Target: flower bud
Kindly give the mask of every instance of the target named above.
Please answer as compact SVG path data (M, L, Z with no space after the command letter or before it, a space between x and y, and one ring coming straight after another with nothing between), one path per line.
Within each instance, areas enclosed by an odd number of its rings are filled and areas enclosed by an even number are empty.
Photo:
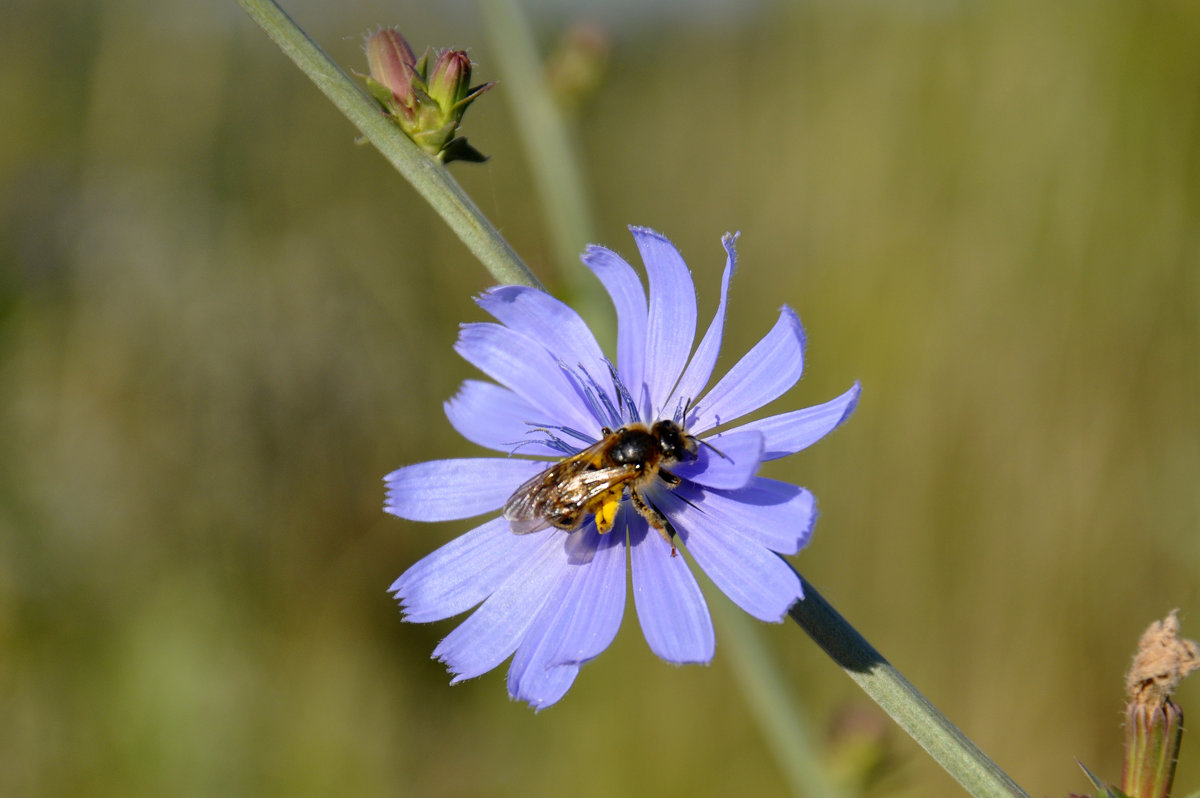
M1178 638L1179 624L1175 610L1162 621L1153 623L1139 641L1139 648L1127 678L1126 737L1121 789L1133 798L1168 798L1173 780L1183 733L1183 712L1170 698L1180 682L1190 671L1200 668L1200 647L1195 642Z
M471 72L471 62L464 51L444 50L439 52L428 84L430 96L437 101L444 114L449 114L459 102L463 101L470 92L469 87Z
M456 134L466 109L475 98L494 85L490 83L474 88L469 87L472 65L465 51L449 50L432 51L433 61L432 75L429 71L431 51L427 50L418 60L402 35L396 29L383 29L367 38L366 51L370 74L364 77L368 89L387 114L395 120L406 134L426 152L445 162L460 160L482 161L487 159Z
M371 78L378 83L387 88L398 102L407 102L411 97L411 86L416 74L416 58L406 40L394 29L384 29L369 37L366 43L366 51Z

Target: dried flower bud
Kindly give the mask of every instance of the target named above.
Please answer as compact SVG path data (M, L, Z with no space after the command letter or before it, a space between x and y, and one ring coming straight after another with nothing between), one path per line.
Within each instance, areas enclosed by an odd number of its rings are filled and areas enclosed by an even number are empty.
M1168 798L1173 780L1183 731L1183 712L1170 698L1180 682L1192 670L1200 669L1200 649L1194 641L1178 639L1179 623L1175 610L1162 621L1153 623L1140 639L1138 650L1126 681L1128 701L1127 707L1125 753L1121 789L1134 798Z

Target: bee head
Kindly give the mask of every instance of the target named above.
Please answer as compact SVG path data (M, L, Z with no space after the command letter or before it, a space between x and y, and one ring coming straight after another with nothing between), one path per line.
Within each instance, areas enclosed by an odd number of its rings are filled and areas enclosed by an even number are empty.
M676 462L695 459L698 447L696 439L686 434L676 422L664 419L656 422L652 429L652 433L658 441L659 448L663 457Z

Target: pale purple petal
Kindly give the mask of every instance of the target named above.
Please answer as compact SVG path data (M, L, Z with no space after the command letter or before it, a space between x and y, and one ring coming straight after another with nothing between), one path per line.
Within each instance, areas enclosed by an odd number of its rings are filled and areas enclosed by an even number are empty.
M568 565L563 546L564 540L560 530L551 529L535 536L538 543L529 557L517 567L496 591L434 649L433 656L442 661L455 676L453 683L476 677L496 667L515 651L546 601L556 583L561 579Z
M649 298L644 381L648 389L652 415L661 412L688 360L695 336L697 312L695 290L691 275L681 255L671 242L660 234L647 228L630 227L645 265L648 280Z
M644 288L634 269L620 256L608 249L594 245L588 247L582 258L583 263L589 267L601 282L610 296L617 314L618 328L617 359L618 370L626 384L632 391L643 384L647 315L647 302ZM634 396L635 400L642 401L642 396Z
M712 659L715 647L715 639L709 611L695 579L682 556L671 556L671 547L639 517L631 519L629 540L634 601L643 633L652 651L661 658L677 664L706 663Z
M797 486L757 476L742 488L728 491L703 488L685 483L676 491L681 499L697 507L718 526L734 530L767 548L783 554L794 554L806 545L811 537L817 514L814 497L810 491Z
M855 408L860 394L860 386L857 382L843 395L823 404L765 418L734 428L730 432L756 431L764 434L765 444L762 460L775 459L789 455L808 447L825 436L848 418Z
M557 360L542 344L499 324L487 323L462 324L455 349L462 357L501 384L511 389L532 405L543 411L548 421L569 426L587 434L598 436L601 425L588 409L586 403Z
M626 521L619 517L609 533L600 535L592 524L581 531L585 538L579 546L592 552L591 562L577 566L579 574L563 603L563 608L549 634L557 643L550 655L550 664L581 664L597 656L605 650L616 636L624 612L626 593Z
M524 701L539 711L559 701L572 685L578 674L580 666L575 664L559 665L545 665L536 657L544 652L539 649L528 655L523 654L527 648L523 645L517 651L509 670L508 689L510 696L514 699Z
M496 518L445 544L411 566L389 589L400 602L407 622L429 622L448 618L471 609L497 590L519 564L530 558L544 542L534 535L521 536L513 535L505 518Z
M476 380L465 380L456 395L444 404L445 413L455 430L466 439L478 445L504 452L535 456L561 457L563 453L544 444L544 436L537 431L537 425L547 423L546 415L510 390L494 383Z
M673 413L676 406L685 406L698 398L710 379L717 360L722 340L728 293L731 278L735 269L736 257L735 244L738 234L727 234L721 239L727 253L727 260L722 280L720 301L712 322L689 362L673 393L663 409L668 413Z
M518 649L509 670L508 683L510 695L540 709L557 701L571 684L580 664L595 657L610 645L619 627L625 600L625 549L623 537L617 530L625 527L619 522L615 530L602 537L591 525L573 534L575 548L589 553L587 561L570 564Z
M792 387L802 374L803 368L804 333L797 315L785 305L774 328L733 366L730 370L699 403L688 427L695 433L725 424L765 405Z
M406 466L390 473L384 479L387 489L384 510L407 520L429 522L462 519L499 509L519 486L546 467L545 461L497 458L476 458L433 461Z
M551 592L517 648L507 676L508 693L512 698L524 701L539 710L559 700L573 682L578 672L578 665L554 667L551 661L551 653L557 641L552 638L553 630L563 606L580 574L580 565L568 565Z
M699 507L691 506L675 493L661 498L659 506L672 520L689 553L717 587L746 612L759 619L770 622L780 622L792 604L802 596L801 582L793 569L775 553L732 528L723 526L707 516Z
M734 535L723 536L717 529L694 533L687 538L687 550L716 586L748 614L766 622L782 622L792 604L802 598L801 582L793 568L777 554L744 538Z
M477 299L478 304L506 326L534 340L547 343L559 360L571 369L582 366L601 386L609 382L608 362L590 329L573 309L545 292L524 286L507 285L491 288ZM616 395L608 397L616 401Z
M671 473L696 483L710 487L731 489L745 486L759 469L764 442L760 435L752 431L747 434L740 431L733 431L706 438L697 451L697 459L670 467Z

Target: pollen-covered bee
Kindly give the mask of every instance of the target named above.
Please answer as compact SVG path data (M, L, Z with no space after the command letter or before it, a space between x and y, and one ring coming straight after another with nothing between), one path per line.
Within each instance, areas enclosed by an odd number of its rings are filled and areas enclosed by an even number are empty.
M503 514L515 534L526 534L552 526L569 531L579 528L589 514L594 515L597 529L601 534L610 531L627 487L634 507L671 545L673 556L675 530L663 514L648 500L642 491L658 477L671 488L680 484L680 479L665 467L696 459L700 440L686 433L674 420L659 420L651 428L637 422L613 430L603 427L601 440L582 451L551 466L519 487L505 504Z

